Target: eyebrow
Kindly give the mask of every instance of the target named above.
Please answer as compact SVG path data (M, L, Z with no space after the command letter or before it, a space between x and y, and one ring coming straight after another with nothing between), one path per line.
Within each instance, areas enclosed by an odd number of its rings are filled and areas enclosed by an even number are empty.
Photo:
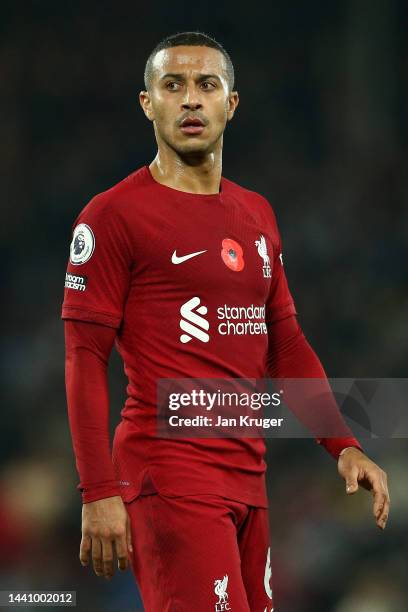
M182 80L184 80L184 74L180 73L167 73L161 77L160 76L160 80L163 80L170 77L172 78L176 78ZM209 78L213 78L219 80L217 81L221 81L220 77L218 75L214 74L201 74L203 73L199 74L196 80L200 81L205 80Z

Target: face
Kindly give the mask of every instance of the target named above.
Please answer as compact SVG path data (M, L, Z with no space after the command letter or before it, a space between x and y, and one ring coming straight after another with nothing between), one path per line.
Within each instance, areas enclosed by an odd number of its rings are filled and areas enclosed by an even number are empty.
M222 137L227 121L231 120L239 101L237 92L229 92L225 59L222 53L216 49L203 46L179 46L160 51L154 58L154 69L150 92L140 92L140 102L146 115L153 123L158 144L162 141L181 155L190 153L205 154L213 152L222 142Z

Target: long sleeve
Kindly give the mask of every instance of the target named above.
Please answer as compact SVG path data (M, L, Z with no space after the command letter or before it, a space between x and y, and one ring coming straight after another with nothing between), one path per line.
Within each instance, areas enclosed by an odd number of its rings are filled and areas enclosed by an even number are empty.
M281 379L290 378L313 378L320 379L319 388L324 391L329 400L327 404L327 410L331 412L332 420L341 423L342 419L322 365L316 354L305 337L298 323L296 316L290 316L282 319L276 320L268 325L268 334L269 346L266 364L266 372L269 377ZM322 445L336 460L344 448L353 446L363 450L360 444L352 435L350 430L350 436L346 437L316 438L316 442ZM344 431L348 429L344 422Z
M109 401L107 371L108 362L116 334L115 328L95 323L72 320L64 320L66 354L65 369L66 391L69 422L78 473L80 478L78 488L82 493L82 499L84 503L120 494L112 463L109 430Z

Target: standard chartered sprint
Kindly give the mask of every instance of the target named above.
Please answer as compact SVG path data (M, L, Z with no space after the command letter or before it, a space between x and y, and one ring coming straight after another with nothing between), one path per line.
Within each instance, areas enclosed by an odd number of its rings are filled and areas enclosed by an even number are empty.
M265 306L256 306L252 304L248 307L240 306L229 306L225 304L217 308L217 318L222 321L218 326L218 330L221 335L234 335L257 334L267 334L267 327L265 321Z

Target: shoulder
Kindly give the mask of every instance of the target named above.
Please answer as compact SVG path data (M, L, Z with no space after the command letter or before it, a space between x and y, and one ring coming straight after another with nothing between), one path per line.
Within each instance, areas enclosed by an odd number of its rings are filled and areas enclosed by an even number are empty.
M85 217L94 219L112 217L121 217L125 214L130 202L140 201L144 189L148 188L148 183L145 179L146 177L145 166L144 166L124 178L106 190L98 193L93 196L82 209L77 217L75 223L81 218Z
M243 203L245 207L253 212L266 216L275 226L276 224L276 216L271 203L266 197L258 192L249 189L235 182L223 177L224 184L226 193L228 193L236 199Z

